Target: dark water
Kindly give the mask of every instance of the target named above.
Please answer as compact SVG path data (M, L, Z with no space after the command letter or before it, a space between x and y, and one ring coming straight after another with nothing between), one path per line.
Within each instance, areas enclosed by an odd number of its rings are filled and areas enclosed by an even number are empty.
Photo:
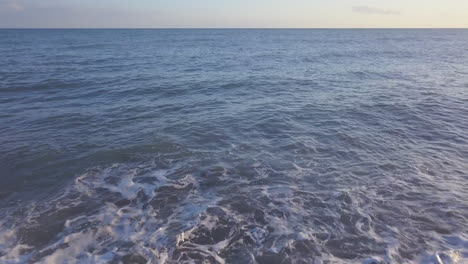
M468 263L468 30L0 30L0 263L422 263Z

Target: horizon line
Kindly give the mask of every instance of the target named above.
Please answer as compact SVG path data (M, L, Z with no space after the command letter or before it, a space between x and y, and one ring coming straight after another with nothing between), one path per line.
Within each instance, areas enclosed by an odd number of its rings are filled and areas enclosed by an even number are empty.
M104 29L108 30L115 29L138 29L147 30L151 29L156 30L160 29L161 30L229 30L227 29L236 30L278 30L287 29L292 30L296 29L301 30L334 30L332 29L341 30L355 30L359 29L368 30L376 29L383 30L392 30L399 29L403 30L432 29L468 29L468 27L0 27L0 30L4 30L37 29L59 29L57 30L64 29Z

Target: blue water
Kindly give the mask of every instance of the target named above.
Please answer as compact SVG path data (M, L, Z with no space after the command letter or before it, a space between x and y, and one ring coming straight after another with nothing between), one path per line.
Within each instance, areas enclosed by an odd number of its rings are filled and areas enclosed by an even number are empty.
M0 263L468 263L468 30L0 30Z

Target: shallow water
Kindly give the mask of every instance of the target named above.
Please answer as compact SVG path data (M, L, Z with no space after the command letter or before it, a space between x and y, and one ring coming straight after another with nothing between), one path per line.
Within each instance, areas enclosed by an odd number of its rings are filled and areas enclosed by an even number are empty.
M0 30L0 263L468 263L468 34L468 30Z

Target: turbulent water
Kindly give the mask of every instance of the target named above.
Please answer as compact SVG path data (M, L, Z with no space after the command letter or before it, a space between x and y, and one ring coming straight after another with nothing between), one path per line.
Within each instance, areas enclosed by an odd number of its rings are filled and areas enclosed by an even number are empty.
M0 263L400 263L468 263L468 30L0 30Z

